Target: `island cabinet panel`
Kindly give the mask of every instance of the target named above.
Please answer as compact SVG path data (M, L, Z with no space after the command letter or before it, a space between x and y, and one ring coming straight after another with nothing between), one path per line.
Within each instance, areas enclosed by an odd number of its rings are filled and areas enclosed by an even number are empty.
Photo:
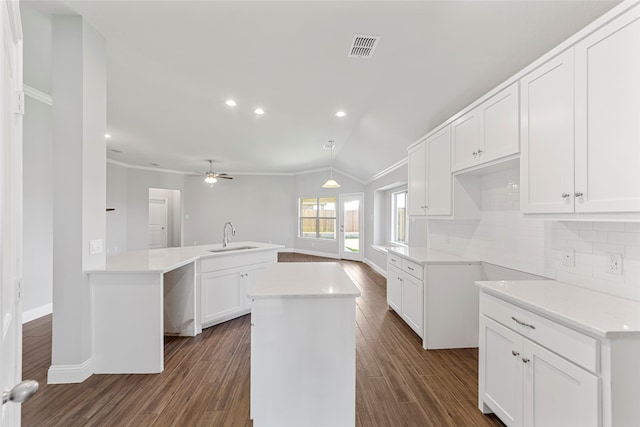
M337 263L280 263L268 267L249 294L253 299L251 318L251 402L250 413L254 427L353 427L355 423L355 298L360 295L360 291Z

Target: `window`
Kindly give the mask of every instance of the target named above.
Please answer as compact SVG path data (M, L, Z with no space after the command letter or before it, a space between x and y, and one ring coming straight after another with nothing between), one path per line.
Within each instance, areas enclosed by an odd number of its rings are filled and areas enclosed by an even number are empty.
M408 232L407 227L408 223L407 216L408 213L406 208L407 204L407 190L403 191L392 193L392 221L391 228L392 234L391 238L394 243L408 244Z
M304 238L310 238L336 240L336 197L311 197L309 198L301 198L299 205L299 237Z

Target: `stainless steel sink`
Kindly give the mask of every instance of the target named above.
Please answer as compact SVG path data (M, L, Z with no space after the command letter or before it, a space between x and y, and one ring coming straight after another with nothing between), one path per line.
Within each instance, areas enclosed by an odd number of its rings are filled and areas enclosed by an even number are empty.
M207 250L207 251L215 253L225 252L238 251L258 248L259 247L251 246L239 246L235 247L229 247L223 248L211 249Z

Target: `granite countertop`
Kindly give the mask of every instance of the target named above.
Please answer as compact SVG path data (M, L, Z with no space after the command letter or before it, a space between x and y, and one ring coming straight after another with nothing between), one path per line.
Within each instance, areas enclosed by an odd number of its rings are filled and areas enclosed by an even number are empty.
M616 338L634 336L640 336L640 302L624 299L577 286L553 280L526 280L522 281L480 281L474 282L482 291L553 319L591 335L603 338Z
M284 248L284 246L257 242L246 241L244 242L233 242L229 244L228 248L236 248L246 246L252 246L256 248L222 252L210 252L211 249L222 249L222 244L216 244L158 249L133 251L106 257L106 264L104 268L95 268L84 272L89 274L94 273L162 273L167 272L200 259L216 257L223 257L254 253L269 250Z
M304 262L302 263L279 263L270 265L261 273L254 286L249 290L248 297L256 299L261 298L315 298L338 297L360 297L360 291L337 262Z
M435 264L480 264L480 260L472 260L423 247L388 247L388 254L394 254L411 261L422 265Z

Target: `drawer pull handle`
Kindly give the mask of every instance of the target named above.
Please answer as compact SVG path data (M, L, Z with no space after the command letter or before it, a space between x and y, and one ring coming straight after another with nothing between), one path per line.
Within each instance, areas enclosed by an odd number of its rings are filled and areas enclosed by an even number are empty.
M512 316L512 320L516 322L518 324L522 326L528 327L532 329L535 329L535 326L522 321Z
M413 268L409 266L407 268L412 271L414 271L414 268Z
M517 357L520 353L514 350L512 350L512 355Z
M528 358L524 358L523 356L522 361L523 363L527 363L531 360Z

